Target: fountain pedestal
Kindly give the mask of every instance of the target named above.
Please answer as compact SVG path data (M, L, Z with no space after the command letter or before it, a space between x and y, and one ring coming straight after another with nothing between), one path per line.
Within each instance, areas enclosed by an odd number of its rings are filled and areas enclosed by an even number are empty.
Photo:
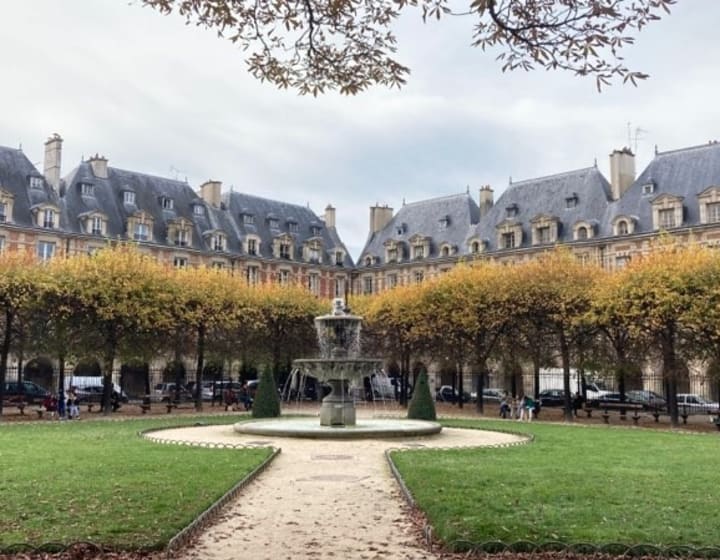
M331 387L331 391L322 401L320 412L320 424L323 426L335 426L339 427L356 425L356 413L354 403L347 390L347 382L342 379L328 379L327 382Z

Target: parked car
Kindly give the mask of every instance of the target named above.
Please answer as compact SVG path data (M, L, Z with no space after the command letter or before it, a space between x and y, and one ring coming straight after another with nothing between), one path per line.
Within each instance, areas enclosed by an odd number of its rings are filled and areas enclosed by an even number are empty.
M440 402L444 402L457 403L460 399L459 393L456 389L449 385L442 385L436 392L436 401ZM470 402L471 398L470 394L467 392L463 392L463 402Z
M24 402L30 404L41 404L50 391L30 381L24 381L20 382L14 381L5 382L4 391L4 399L11 403L16 402Z
M83 386L77 387L75 392L81 403L101 403L104 390L103 385L90 385L88 386ZM120 389L120 388L117 384L113 384L113 390L120 395L120 401L127 403L129 399L126 393Z
M686 393L679 393L677 397L678 408L681 413L694 414L720 414L720 406L718 402L710 401L699 395Z
M626 397L629 402L642 405L647 410L654 410L665 409L667 405L667 401L660 395L650 390L631 390L626 392Z
M539 393L538 398L542 407L559 407L564 406L565 402L565 392L561 389L547 389Z
M486 403L499 403L507 393L504 390L496 388L484 388L482 392L483 400ZM477 392L471 392L470 396L472 401L475 402L477 401Z
M176 383L160 383L155 385L151 398L157 402L168 402L171 400L185 402L192 401L193 397L191 392L181 385L177 387Z

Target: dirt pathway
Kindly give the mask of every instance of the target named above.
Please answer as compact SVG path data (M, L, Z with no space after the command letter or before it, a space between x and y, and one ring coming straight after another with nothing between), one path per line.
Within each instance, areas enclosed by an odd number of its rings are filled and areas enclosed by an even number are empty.
M472 430L445 429L435 437L384 440L327 441L247 436L234 433L231 426L211 426L168 430L151 434L154 438L225 443L240 443L279 447L282 451L269 468L241 493L240 497L226 508L212 527L203 534L194 545L180 554L182 559L240 559L267 560L366 559L430 560L438 557L424 549L408 517L405 503L384 457L384 451L389 448L471 447L511 443L522 439L514 435Z

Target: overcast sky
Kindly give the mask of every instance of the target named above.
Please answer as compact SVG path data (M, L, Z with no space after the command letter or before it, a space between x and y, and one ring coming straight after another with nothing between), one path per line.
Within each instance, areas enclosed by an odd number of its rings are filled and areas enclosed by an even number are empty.
M700 144L720 137L720 42L717 33L720 11L719 0L680 0L670 16L644 30L626 53L628 66L652 75L638 87L616 85L598 94L593 80L556 72L502 74L493 54L469 48L472 20L463 17L423 26L415 12L404 18L398 31L401 61L413 69L407 86L399 91L378 88L351 98L331 94L312 99L259 83L247 74L241 50L209 31L185 26L180 16L163 16L130 0L0 0L0 145L19 146L42 171L43 142L54 131L64 136L63 175L95 152L107 157L111 166L187 180L194 187L212 177L228 188L311 207L319 216L329 202L337 208L338 230L356 259L368 234L368 207L378 202L399 209L404 198L408 202L471 190L476 196L479 186L490 183L497 199L510 179L521 180L589 166L596 160L607 177L609 151L628 144L628 130L643 129L637 140L638 172L650 161L656 144L661 151Z

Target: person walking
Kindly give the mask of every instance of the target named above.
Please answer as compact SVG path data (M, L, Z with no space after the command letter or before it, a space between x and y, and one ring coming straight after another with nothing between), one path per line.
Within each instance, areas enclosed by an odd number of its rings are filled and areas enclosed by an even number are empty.
M535 411L535 402L530 396L526 395L524 398L524 410L527 415L527 421L531 423L533 415Z

